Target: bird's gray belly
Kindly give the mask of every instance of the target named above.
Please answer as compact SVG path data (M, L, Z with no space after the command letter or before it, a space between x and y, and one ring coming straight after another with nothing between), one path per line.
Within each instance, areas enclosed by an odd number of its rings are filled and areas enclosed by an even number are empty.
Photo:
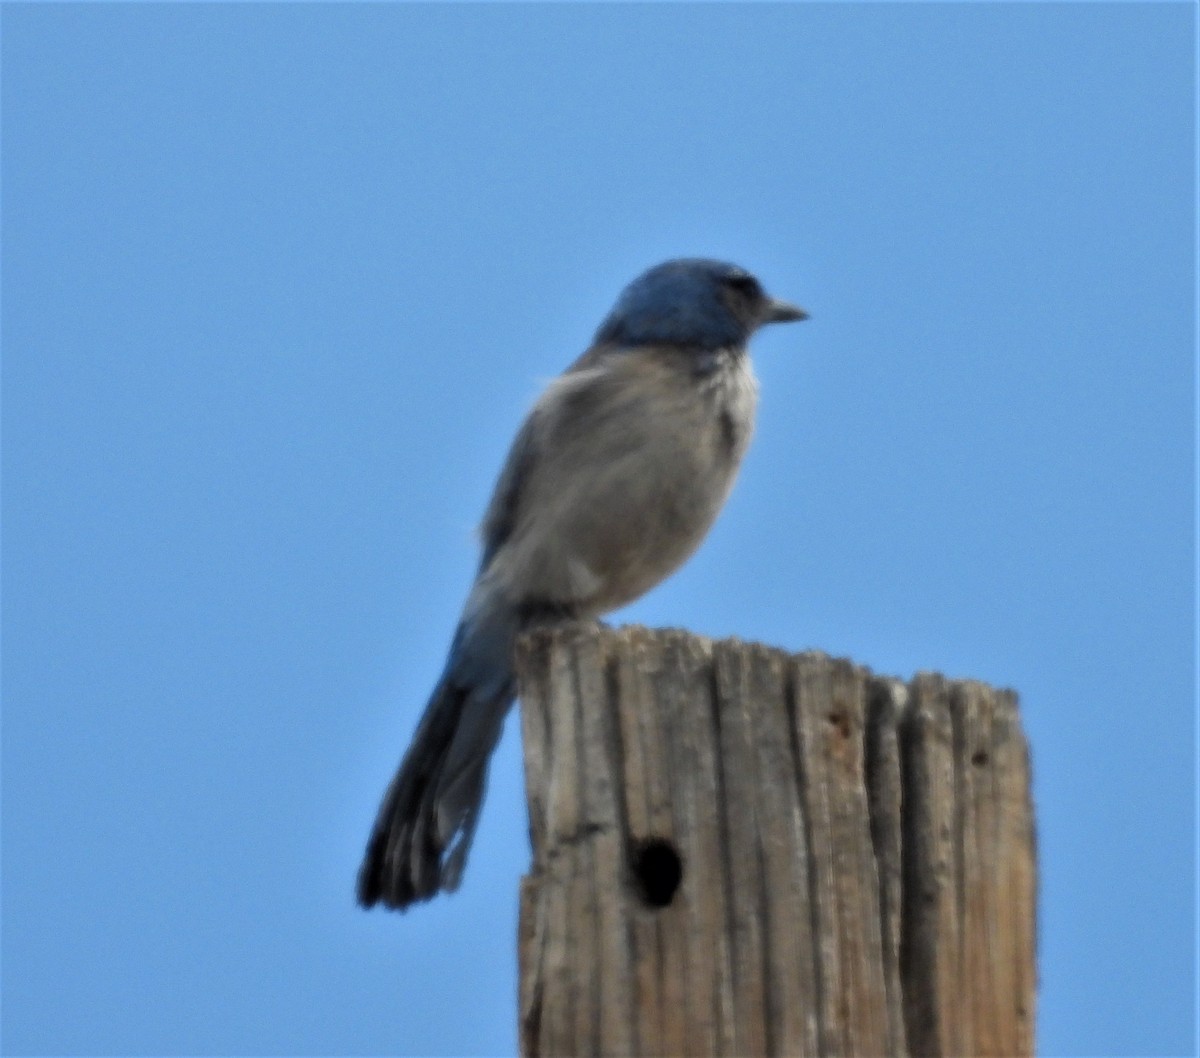
M562 495L554 531L530 557L526 570L534 594L551 598L570 597L582 614L601 614L635 600L679 567L699 545L727 497L744 446L739 438L730 438L730 422L715 409L691 417L685 430L649 422L618 451L610 452L593 464L593 472Z
M558 450L550 449L518 526L489 565L487 581L516 603L567 608L581 616L596 616L635 600L679 567L696 549L724 503L749 440L754 415L755 387L747 366L735 360L732 370L719 372L696 385L661 387L665 398L641 405L640 414L623 417L620 429L595 428L575 434Z
M660 448L654 461L646 460L641 468L613 476L596 495L596 516L610 528L598 534L589 524L578 524L574 534L579 558L599 579L592 602L599 613L611 610L637 598L678 568L695 550L711 526L728 493L736 465L717 451L717 438L704 438L692 451L681 449L669 455Z

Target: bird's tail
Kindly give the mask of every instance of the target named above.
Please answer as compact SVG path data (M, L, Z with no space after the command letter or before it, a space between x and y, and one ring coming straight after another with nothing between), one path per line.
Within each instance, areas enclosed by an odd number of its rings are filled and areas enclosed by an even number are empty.
M510 608L493 606L467 614L457 631L446 668L425 709L410 746L382 802L358 877L357 899L364 908L380 903L397 910L432 897L440 890L453 891L458 885L483 802L488 764L514 696L511 654L517 621Z

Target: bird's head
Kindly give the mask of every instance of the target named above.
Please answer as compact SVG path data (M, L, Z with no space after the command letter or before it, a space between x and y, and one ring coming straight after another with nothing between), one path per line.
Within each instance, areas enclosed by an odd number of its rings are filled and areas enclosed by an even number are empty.
M706 350L742 347L757 328L767 323L805 320L809 315L797 306L768 296L755 276L735 265L713 260L692 258L672 260L649 269L626 287L596 334L596 342L623 346L664 345L695 347Z

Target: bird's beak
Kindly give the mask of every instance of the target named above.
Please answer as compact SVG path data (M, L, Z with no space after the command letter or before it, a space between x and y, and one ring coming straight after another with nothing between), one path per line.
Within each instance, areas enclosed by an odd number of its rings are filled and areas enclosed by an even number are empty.
M808 319L809 315L806 311L791 303L779 299L769 298L763 308L762 320L764 324L771 323L801 321Z

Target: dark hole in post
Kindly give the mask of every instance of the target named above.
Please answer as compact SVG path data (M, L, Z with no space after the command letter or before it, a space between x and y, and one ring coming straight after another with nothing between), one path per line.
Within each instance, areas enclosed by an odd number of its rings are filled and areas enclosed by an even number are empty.
M828 716L828 721L842 738L848 738L850 734L850 725L848 717L844 714L839 712L831 712Z
M662 908L670 905L682 879L683 867L680 856L668 840L657 838L651 838L635 843L632 852L632 868L639 896L646 905L655 908Z
M973 755L971 759L972 763L976 766L982 766L988 763L988 755L986 751L980 750Z

